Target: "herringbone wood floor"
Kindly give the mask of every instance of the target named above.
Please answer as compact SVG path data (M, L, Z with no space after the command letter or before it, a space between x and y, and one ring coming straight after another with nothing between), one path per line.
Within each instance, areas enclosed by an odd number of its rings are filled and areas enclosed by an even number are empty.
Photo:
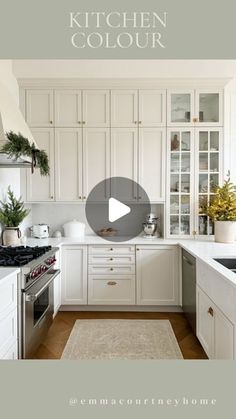
M45 340L40 346L37 351L34 358L37 359L60 359L62 353L70 334L74 324L77 319L102 319L106 318L113 319L168 319L171 323L173 329L184 358L187 359L208 359L203 349L198 340L193 333L183 313L160 313L148 312L150 313L132 312L68 312L64 311L57 314Z

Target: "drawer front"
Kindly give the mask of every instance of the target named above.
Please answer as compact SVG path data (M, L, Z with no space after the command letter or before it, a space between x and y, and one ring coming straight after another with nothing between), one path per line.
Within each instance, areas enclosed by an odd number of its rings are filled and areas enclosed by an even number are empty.
M88 258L89 264L96 265L122 265L135 264L135 255L127 255L121 256L111 255L107 256L95 255L89 255L89 260Z
M14 274L0 282L0 321L7 316L7 314L16 308L17 304L17 275Z
M112 245L108 246L89 246L89 255L120 255L135 254L135 246L121 245L119 246L110 244Z
M135 305L135 276L131 275L117 276L108 278L101 275L89 275L88 294L88 304L103 305L109 305L107 304L116 305Z
M17 339L17 309L15 309L15 310L9 313L6 317L1 320L0 325L0 358L2 358L8 351Z
M4 360L17 360L18 358L18 342L16 339L14 343L7 352L2 358Z
M89 265L88 272L89 270L89 274L108 275L131 275L135 274L135 265L120 266L116 266L112 265L113 266L92 265Z

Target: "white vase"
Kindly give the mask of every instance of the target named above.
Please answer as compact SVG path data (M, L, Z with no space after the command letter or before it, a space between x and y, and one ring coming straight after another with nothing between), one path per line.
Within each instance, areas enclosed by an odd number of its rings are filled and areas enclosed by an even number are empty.
M20 244L20 241L21 233L18 227L5 227L2 236L3 245L6 246L16 246Z
M215 241L221 243L234 243L236 239L236 221L215 221Z

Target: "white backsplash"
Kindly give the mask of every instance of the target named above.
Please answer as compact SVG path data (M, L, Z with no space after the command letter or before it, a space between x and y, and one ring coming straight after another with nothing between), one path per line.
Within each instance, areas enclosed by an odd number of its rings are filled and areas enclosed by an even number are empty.
M44 223L49 225L50 229L50 235L51 237L56 230L60 230L63 235L63 224L74 219L75 219L86 224L85 234L94 234L87 222L85 214L85 205L67 204L58 204L46 203L44 204L32 204L31 209L32 207L31 216L32 224ZM156 213L159 218L160 216L161 224L161 229L163 233L163 205L159 205L152 205L152 212ZM30 235L29 229L26 235Z

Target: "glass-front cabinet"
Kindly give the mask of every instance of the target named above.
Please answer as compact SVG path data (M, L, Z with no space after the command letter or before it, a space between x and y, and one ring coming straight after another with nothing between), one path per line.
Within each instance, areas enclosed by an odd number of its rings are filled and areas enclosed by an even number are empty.
M168 91L167 107L168 126L174 126L222 126L222 91L212 90L207 89L203 90L172 91Z
M181 129L168 129L168 154L169 158L168 165L168 187L169 191L168 196L169 201L168 204L168 235L175 236L190 235L193 230L191 213L193 190L193 130L180 128Z
M209 218L205 213L206 206L214 197L215 187L221 183L221 175L222 171L221 162L222 136L222 130L214 128L210 129L208 128L196 129L195 139L196 143L195 164L195 169L196 177L195 181L196 199L196 232L200 235L210 235L214 234L214 226Z

